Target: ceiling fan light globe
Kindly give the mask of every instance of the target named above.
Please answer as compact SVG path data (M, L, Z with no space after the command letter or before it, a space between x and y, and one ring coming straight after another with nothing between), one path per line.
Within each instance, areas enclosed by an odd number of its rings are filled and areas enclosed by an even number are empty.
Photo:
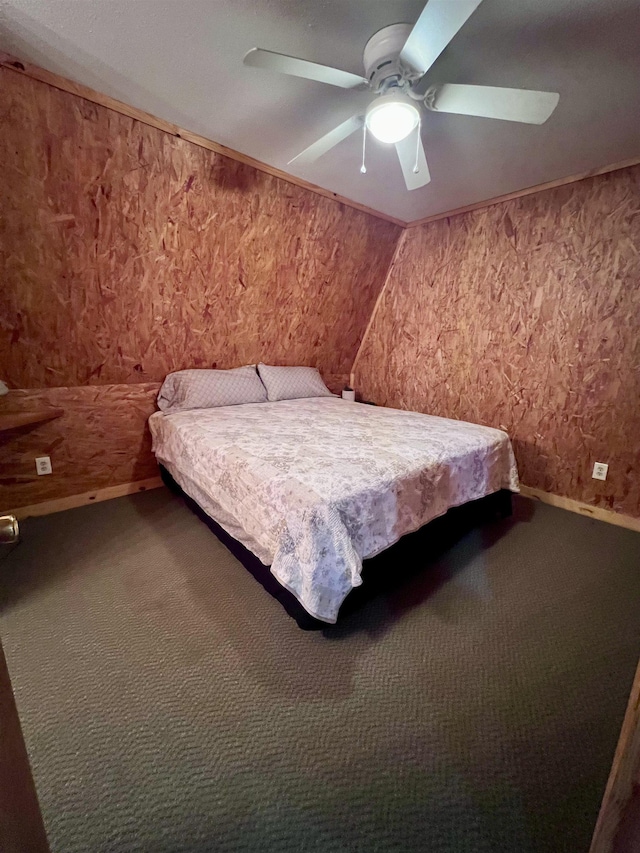
M399 100L385 101L381 98L367 110L366 119L367 128L375 138L384 143L396 143L407 137L416 127L419 122L419 113L417 108L411 103Z

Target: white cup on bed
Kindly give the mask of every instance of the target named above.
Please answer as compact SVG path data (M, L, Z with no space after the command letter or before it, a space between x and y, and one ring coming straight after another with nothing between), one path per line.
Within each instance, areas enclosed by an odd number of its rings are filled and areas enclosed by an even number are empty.
M342 389L342 399L352 402L355 402L355 390L348 388Z

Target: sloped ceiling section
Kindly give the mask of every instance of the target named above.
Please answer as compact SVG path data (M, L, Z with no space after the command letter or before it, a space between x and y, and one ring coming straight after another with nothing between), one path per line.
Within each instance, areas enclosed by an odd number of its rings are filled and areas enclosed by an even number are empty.
M255 45L362 74L362 50L368 38L381 27L400 21L415 22L423 6L422 0L232 0L107 0L91 3L74 0L0 0L0 48L132 105L388 215L411 221L640 155L640 54L636 42L640 26L640 3L629 0L485 0L430 71L431 82L471 83L559 91L561 102L551 119L541 127L476 118L428 113L422 133L433 181L422 190L406 191L393 149L370 145L367 175L360 174L361 139L355 134L311 166L287 167L287 161L311 142L365 106L372 96L244 67L241 58Z

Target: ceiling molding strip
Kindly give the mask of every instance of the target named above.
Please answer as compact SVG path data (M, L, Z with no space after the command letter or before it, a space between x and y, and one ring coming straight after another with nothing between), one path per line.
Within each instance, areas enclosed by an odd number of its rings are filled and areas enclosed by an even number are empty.
M614 171L640 165L640 156L628 160L594 169L571 176L554 180L540 185L536 185L487 200L482 201L445 212L433 215L407 223L405 228L411 228L423 225L497 204L547 190L555 188Z
M406 221L390 216L287 173L279 169L180 127L97 91L42 68L24 61L4 52L0 52L0 68L5 68L69 93L114 111L208 150L244 164L306 190L338 202L367 214L403 227L407 225Z
M52 86L124 115L218 154L242 163L274 177L377 218L385 220L405 228L412 228L568 184L640 164L640 156L573 175L530 187L409 222L390 216L297 177L249 156L180 127L97 91L33 64L21 60L5 52L0 52L0 68L4 68Z

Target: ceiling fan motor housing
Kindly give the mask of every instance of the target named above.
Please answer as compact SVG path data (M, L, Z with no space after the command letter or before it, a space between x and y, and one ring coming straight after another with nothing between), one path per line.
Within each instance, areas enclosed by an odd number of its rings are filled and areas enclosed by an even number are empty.
M399 55L412 29L412 24L397 23L383 28L373 35L368 41L364 49L363 58L365 74L372 88L376 91L384 91L393 85L405 89L407 78L407 70L400 64Z

